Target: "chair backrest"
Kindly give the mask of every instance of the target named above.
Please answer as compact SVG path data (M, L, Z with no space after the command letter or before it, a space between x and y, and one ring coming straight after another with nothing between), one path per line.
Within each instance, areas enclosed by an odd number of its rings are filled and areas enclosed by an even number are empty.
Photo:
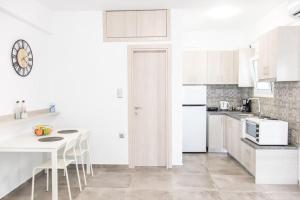
M81 149L88 145L87 143L88 141L89 135L88 131L82 131L80 135L80 139L79 146Z
M74 150L78 141L78 137L74 137L70 139L67 143L65 147L63 156L66 157L66 155L69 151Z

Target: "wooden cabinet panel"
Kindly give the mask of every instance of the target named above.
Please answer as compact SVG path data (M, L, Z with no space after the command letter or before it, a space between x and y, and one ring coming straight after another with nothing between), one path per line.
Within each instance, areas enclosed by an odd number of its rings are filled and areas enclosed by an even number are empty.
M239 63L240 65L239 60L239 51L237 50L233 52L233 84L238 84L239 82Z
M207 53L204 51L186 51L184 52L183 61L183 84L206 84L207 80Z
M263 36L262 36L259 41L259 53L258 72L258 76L259 80L261 80L268 79L270 76L269 58L268 51L268 39L267 35Z
M220 62L221 80L222 83L227 84L237 84L237 82L234 83L235 79L236 81L234 70L234 52L232 51L221 51L220 58L221 59Z
M235 84L239 83L237 81L238 71L236 68L236 62L234 59L234 51L208 51L207 54L207 84Z
M276 79L277 69L278 50L278 30L276 29L272 31L271 31L268 36L268 46L269 64L269 78L274 80Z
M251 174L255 176L256 164L256 150L249 146L243 142L241 144L241 150L242 150L241 154L241 158L242 164Z
M225 142L225 146L229 154L237 160L237 161L241 162L241 146L242 128L241 130L242 124L241 126L241 121L236 119L230 118L232 117L225 116Z
M147 10L143 11L138 11L137 14L137 37L167 37L167 10Z
M255 49L251 48L247 48L243 49L240 49L238 52L239 62L238 83L239 87L252 87L254 86L254 82L251 68L252 66L253 68L251 59L255 56Z
M160 9L158 10L115 10L105 11L103 17L104 41L111 42L148 41L154 41L169 40L170 36L170 22L169 11L166 9Z
M135 37L137 32L136 25L136 11L107 11L106 14L106 33L107 37L114 38L122 38Z
M183 70L183 84L237 84L239 83L240 60L239 51L184 51ZM248 79L251 79L250 64L250 54L246 54L249 56L246 65L247 69L243 71L248 77ZM243 87L250 87L249 84Z
M228 153L232 152L231 147L232 146L231 142L231 138L230 129L231 131L230 117L226 116L224 116L224 123L225 121L224 125L225 123L224 128L224 147L227 151Z
M221 61L221 52L217 51L208 51L207 54L207 83L210 84L222 84L222 77L220 65Z
M299 56L300 52L300 26L288 26L286 27L280 27L273 30L265 34L259 38L259 61L258 70L259 80L265 80L288 81L300 81L300 60Z
M232 138L232 155L236 160L240 162L241 160L241 141L242 133L241 124L240 120L238 120L231 118L231 122Z
M209 115L208 130L208 146L209 152L225 152L224 145L224 116L222 115Z

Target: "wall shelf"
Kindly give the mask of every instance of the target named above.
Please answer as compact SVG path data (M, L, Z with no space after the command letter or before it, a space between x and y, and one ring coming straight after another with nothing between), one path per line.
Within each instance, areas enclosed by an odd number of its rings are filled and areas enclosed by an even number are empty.
M10 123L20 123L32 120L49 117L54 116L60 115L59 114L59 112L49 112L49 109L39 109L41 110L36 110L28 112L28 118L24 119L20 119L16 120L14 117L14 114L0 116L0 125L4 125Z

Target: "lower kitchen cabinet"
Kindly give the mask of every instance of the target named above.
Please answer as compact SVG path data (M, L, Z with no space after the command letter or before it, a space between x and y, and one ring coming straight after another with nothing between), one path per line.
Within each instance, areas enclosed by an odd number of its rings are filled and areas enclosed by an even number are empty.
M215 115L217 114L208 115L208 136L209 140L208 145L209 152L227 152L236 160L251 174L255 177L255 184L297 184L298 180L298 148L291 146L284 147L272 146L260 146L246 139L242 139L243 136L244 120L239 120L223 114Z
M208 151L211 152L226 152L224 142L224 124L225 126L224 119L224 115L209 115L208 118Z
M229 154L233 157L238 161L240 162L241 160L241 149L242 127L241 121L227 116L223 116L225 117L225 146Z
M242 141L242 146L241 163L255 178L255 184L298 184L298 150L296 147L291 149L287 148L269 147L262 147L254 144L248 141ZM251 145L247 144L251 143Z
M255 176L256 156L256 152L254 148L252 148L248 145L241 141L241 159L240 163L253 175Z

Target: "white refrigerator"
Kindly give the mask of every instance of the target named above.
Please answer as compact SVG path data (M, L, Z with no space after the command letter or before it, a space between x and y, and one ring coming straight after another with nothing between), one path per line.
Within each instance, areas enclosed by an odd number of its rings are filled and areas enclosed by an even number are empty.
M183 104L183 152L206 152L207 150L206 146L207 140L206 122L207 118L206 113L207 113L206 102L206 86L183 86L184 97Z

